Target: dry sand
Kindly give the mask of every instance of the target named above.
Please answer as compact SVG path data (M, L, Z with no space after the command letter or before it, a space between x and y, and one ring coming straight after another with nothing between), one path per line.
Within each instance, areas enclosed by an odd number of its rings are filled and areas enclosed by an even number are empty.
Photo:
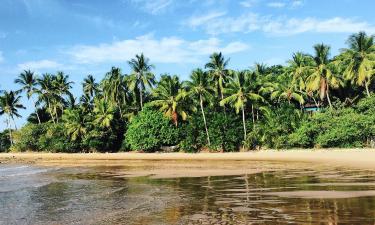
M333 165L354 167L361 168L375 169L375 149L346 149L344 150L332 149L326 150L291 150L281 151L269 150L249 152L225 153L145 153L59 153L37 153L33 152L21 153L0 153L0 162L13 162L18 161L44 163L42 162L55 161L64 161L68 160L77 163L95 160L184 160L193 161L197 160L222 161L233 161L237 160L246 161L268 161L291 162L300 162L329 163Z

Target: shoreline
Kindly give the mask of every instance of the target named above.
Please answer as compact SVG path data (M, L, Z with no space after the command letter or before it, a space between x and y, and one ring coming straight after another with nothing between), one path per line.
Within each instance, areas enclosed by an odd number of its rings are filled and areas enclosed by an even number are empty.
M316 149L314 150L266 150L251 152L217 153L136 153L132 152L112 153L46 153L36 152L14 153L0 153L0 163L33 163L43 165L52 163L56 165L69 163L74 165L83 166L91 161L112 161L110 162L133 160L175 161L184 160L189 162L202 160L209 161L259 161L282 162L301 162L323 164L335 166L340 166L363 169L375 169L375 149Z

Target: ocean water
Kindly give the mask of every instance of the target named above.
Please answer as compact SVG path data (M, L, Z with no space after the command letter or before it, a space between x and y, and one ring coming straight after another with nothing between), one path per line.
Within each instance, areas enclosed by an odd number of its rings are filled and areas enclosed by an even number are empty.
M161 178L153 177L152 174L144 176L119 176L133 169L128 166L105 166L69 167L61 168L57 166L44 167L31 165L0 164L0 224L143 224L284 224L375 224L375 171L327 167L323 168L288 165L281 169L239 175ZM153 167L146 162L143 167L148 168Z

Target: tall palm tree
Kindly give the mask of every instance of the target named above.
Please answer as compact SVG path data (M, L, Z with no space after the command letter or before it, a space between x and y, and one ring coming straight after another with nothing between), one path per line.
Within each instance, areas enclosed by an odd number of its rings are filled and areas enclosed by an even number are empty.
M172 76L168 75L162 75L157 87L153 90L152 95L155 100L151 101L149 104L156 107L172 120L176 127L178 126L178 120L181 116L182 120L186 120L188 115L188 111L194 109L193 105L186 102L188 96L187 92L183 87L179 80L179 79L176 75Z
M90 97L90 98L94 97L94 95L98 92L99 88L99 84L95 82L95 79L92 75L88 75L84 80L82 84L83 88L83 91L85 95Z
M109 102L104 99L96 99L93 112L94 114L94 124L99 126L103 128L111 128L112 122L114 118L114 115L116 110L114 106Z
M367 95L370 96L369 85L370 85L375 72L374 70L375 62L375 55L374 36L369 36L364 32L360 32L350 36L347 41L349 48L343 49L341 54L337 59L346 67L344 73L345 78L360 86L364 86L366 90Z
M228 104L235 109L236 113L239 113L240 109L242 112L242 117L244 133L244 140L246 140L247 134L246 127L245 108L248 102L253 102L263 100L263 97L256 93L254 91L251 87L251 76L248 71L240 71L236 72L234 78L231 79L227 86L224 90L228 97L224 98L219 104L222 105Z
M123 110L128 100L128 95L129 89L126 80L125 76L121 72L120 68L112 67L111 71L107 73L104 79L101 83L102 93L103 91L103 96L105 100L110 102L113 105L117 105L120 111L120 115L122 118L123 114Z
M192 97L196 97L198 98L205 127L205 129L207 137L207 142L209 146L211 145L209 136L207 123L204 110L204 103L210 101L208 100L212 99L214 90L207 73L200 69L195 69L192 73L190 77L191 81L186 81L186 85L189 90L188 94L192 96Z
M227 74L228 76L229 71L227 68L230 59L225 59L221 52L217 53L215 52L210 56L210 60L205 66L206 69L209 69L209 73L214 81L216 90L222 101L224 98L224 93L225 83L226 83L228 79Z
M155 78L153 73L151 73L151 69L155 67L153 65L149 63L149 58L145 57L143 53L140 54L142 55L136 55L135 58L131 59L128 63L132 70L132 73L129 80L129 85L130 89L134 91L137 89L139 93L139 95L141 110L143 109L143 95L146 88L149 87L151 88L153 86L155 82Z
M341 81L333 71L333 66L332 61L329 57L330 51L330 46L323 44L318 44L314 46L315 54L313 57L314 63L312 66L305 67L306 72L308 73L307 82L307 88L306 86L307 91L319 91L320 99L323 100L327 98L330 108L332 108L332 105L330 97L330 89L337 88L341 85Z
M3 95L0 96L0 115L7 115L7 120L6 118L8 129L9 127L9 133L11 144L13 144L12 134L11 121L14 123L15 129L17 129L14 119L15 115L17 117L21 117L21 116L18 112L19 109L25 109L25 108L20 102L20 98L22 97L17 94L19 94L18 92L10 91L11 92L4 91Z
M53 112L52 106L52 102L55 98L59 98L60 97L57 93L56 86L55 88L54 81L54 77L52 74L46 73L36 80L39 87L37 90L38 97L37 104L44 103L45 103L47 110L51 117L53 122L55 123L55 116Z
M87 122L86 117L82 109L78 108L76 109L66 109L63 114L62 118L66 132L70 137L72 141L79 140L81 140L83 136L87 133Z
M33 97L32 97L37 91L36 87L37 83L37 79L33 72L32 72L29 70L24 70L15 81L15 83L22 85L22 91L26 92L26 95L28 99L32 98L31 99L34 105L35 111L38 121L39 125L41 122L40 117L38 113L38 109L36 105L36 103Z

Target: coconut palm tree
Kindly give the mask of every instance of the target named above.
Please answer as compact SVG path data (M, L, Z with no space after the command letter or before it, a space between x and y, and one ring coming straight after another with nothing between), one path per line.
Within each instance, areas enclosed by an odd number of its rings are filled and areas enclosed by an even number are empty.
M210 60L205 66L206 69L209 69L209 73L211 76L214 82L217 93L220 97L221 100L225 99L224 98L224 91L225 85L228 79L228 75L229 71L227 68L230 59L225 59L221 52L217 53L215 52L210 56Z
M369 36L364 32L359 32L350 36L347 41L349 48L343 49L341 54L337 59L343 64L345 68L344 73L345 78L360 86L364 86L366 90L367 95L370 96L369 85L370 85L375 72L374 70L375 62L375 55L374 36Z
M19 92L9 91L11 92L4 91L3 95L0 96L0 115L4 115L4 113L7 117L6 121L9 129L9 133L11 144L13 144L12 134L11 130L12 130L11 124L11 120L14 124L15 129L17 129L14 119L14 117L21 117L21 116L18 112L19 109L25 109L25 108L20 102L20 100L21 96L18 96Z
M83 88L83 92L85 95L90 97L90 98L94 97L94 95L98 92L99 88L99 84L95 82L95 78L91 75L88 75L84 80L82 84Z
M154 74L150 72L154 67L153 65L149 63L149 58L145 57L143 53L140 54L142 55L136 55L135 58L131 59L128 63L132 70L132 73L129 79L129 88L134 91L138 91L139 95L141 110L143 109L143 96L146 88L149 87L151 88L155 83L155 79Z
M94 115L94 119L93 123L103 128L111 128L112 120L113 122L115 112L116 110L114 106L109 102L104 99L96 99L95 102L93 111Z
M81 108L76 108L78 109L66 109L63 114L62 119L67 134L71 139L73 141L77 140L81 140L83 136L87 133L87 122L86 117L84 113Z
M26 94L27 98L32 100L35 109L35 113L37 117L39 125L41 122L40 117L38 113L38 109L36 105L36 103L33 97L33 93L34 95L37 91L36 87L37 85L37 79L33 72L32 72L29 70L24 70L15 81L15 83L22 85L22 86L21 90L27 93Z
M150 105L159 108L159 110L163 112L165 116L170 117L177 128L178 124L178 119L182 117L182 120L186 120L188 115L188 110L194 110L194 106L192 104L188 104L187 101L188 93L183 87L179 79L176 75L172 76L168 75L161 75L161 78L156 88L153 89L152 96L155 99L148 104Z
M59 98L61 96L58 96L56 88L54 84L54 77L52 74L46 73L39 78L37 78L37 83L39 87L40 88L35 91L37 92L38 96L37 104L44 103L51 117L53 122L55 123L55 116L53 112L52 106L52 102L55 98Z
M242 113L242 117L244 133L244 140L246 140L247 133L246 130L246 125L245 108L248 102L252 103L256 101L263 100L263 97L254 91L251 87L251 81L249 71L240 71L235 73L234 77L229 81L227 86L224 90L228 97L224 98L220 103L220 105L225 105L227 104L234 108L237 114L241 109Z
M210 101L213 97L214 89L211 83L212 83L207 73L206 73L201 69L197 69L192 72L190 77L191 81L187 81L185 84L189 90L188 94L192 96L194 98L198 98L205 127L206 134L207 138L207 142L209 146L211 145L210 140L206 118L204 110L204 105L205 101L206 103Z
M338 88L341 84L341 81L338 76L334 73L332 61L329 57L330 51L330 46L323 44L318 44L314 46L315 54L313 57L314 65L305 67L305 71L306 71L308 75L306 83L307 83L307 88L306 86L307 91L319 91L320 99L323 100L327 98L330 108L332 108L332 105L330 97L330 89Z

